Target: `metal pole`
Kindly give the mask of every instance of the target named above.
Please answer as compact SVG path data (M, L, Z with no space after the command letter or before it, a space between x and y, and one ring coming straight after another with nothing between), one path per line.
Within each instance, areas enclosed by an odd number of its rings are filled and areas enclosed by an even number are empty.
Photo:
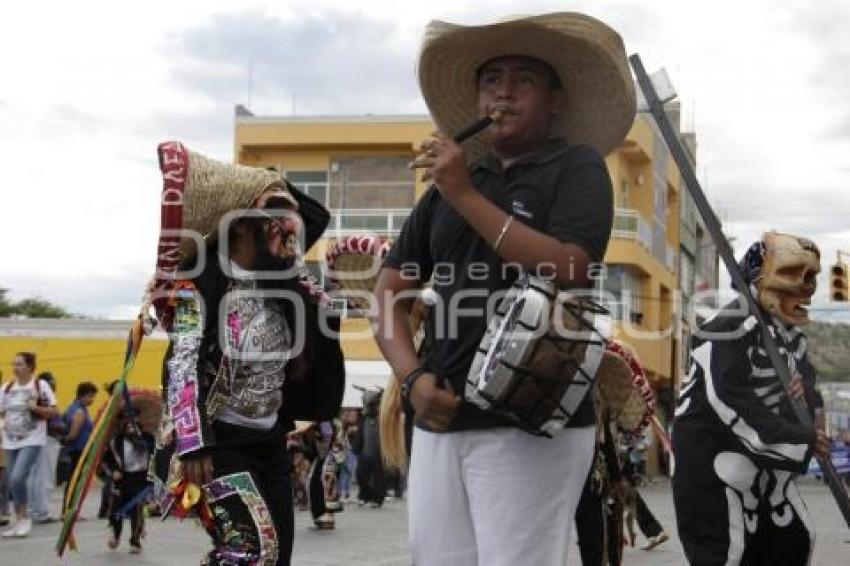
M674 159L689 191L725 266L734 284L746 301L750 312L758 322L766 352L779 378L787 390L791 379L789 368L782 358L777 345L768 328L767 320L757 304L734 257L731 246L723 234L721 225L705 196L695 174L693 167L677 134L674 130L664 109L663 105L638 55L633 53L629 59L649 108ZM850 526L850 498L829 457L817 458L825 479L848 526ZM804 427L814 428L813 422L803 398L794 398L788 397L797 418Z

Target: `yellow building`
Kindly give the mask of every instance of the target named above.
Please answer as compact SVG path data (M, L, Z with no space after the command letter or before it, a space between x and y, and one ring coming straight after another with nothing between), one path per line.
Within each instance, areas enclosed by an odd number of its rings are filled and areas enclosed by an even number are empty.
M59 407L63 409L74 399L77 384L84 381L91 381L100 389L94 407L106 400L105 385L120 376L123 366L128 333L130 326L130 321L115 321L64 319L0 319L0 369L5 383L13 377L11 365L16 352L28 351L36 354L37 372L51 371L57 379L57 395ZM144 341L129 381L131 386L160 390L162 359L167 343L164 333L156 332Z
M254 166L276 167L292 182L325 204L332 211L332 223L326 239L311 252L309 265L319 277L326 246L333 238L367 230L392 237L397 234L415 201L427 188L406 166L421 141L435 128L427 115L305 116L255 116L242 106L236 106L234 153L236 162ZM675 323L677 319L680 177L659 133L645 116L639 115L623 144L606 158L614 189L615 223L606 258L607 278L599 285L612 294L614 301L609 304L615 320L613 333L635 347L655 388L669 401L677 374ZM344 329L359 329L361 338L343 342L348 359L376 360L381 358L363 317L345 320ZM670 406L661 417L673 414Z

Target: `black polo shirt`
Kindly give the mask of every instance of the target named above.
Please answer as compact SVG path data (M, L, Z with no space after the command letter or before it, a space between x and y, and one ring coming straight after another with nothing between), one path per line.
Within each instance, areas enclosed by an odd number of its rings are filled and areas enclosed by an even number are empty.
M426 326L426 349L422 364L451 384L455 391L462 394L467 376L477 348L487 328L487 300L492 293L509 288L518 275L517 268L505 264L486 241L431 186L417 203L384 263L386 267L398 269L408 276L417 276L423 284L433 277L433 288L441 301L429 311ZM586 250L593 262L601 262L606 250L613 222L612 186L603 158L592 147L581 145L570 146L563 139L553 138L544 143L538 151L513 163L504 171L493 156L486 157L470 168L473 184L481 194L521 222L561 241L579 245ZM506 421L484 413L471 404L466 403L450 429L457 430L507 425ZM571 422L571 426L586 426L594 423L592 400L589 395Z

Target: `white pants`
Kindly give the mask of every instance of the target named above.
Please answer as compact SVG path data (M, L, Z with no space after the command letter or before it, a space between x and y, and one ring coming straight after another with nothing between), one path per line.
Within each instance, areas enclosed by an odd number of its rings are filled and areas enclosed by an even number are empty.
M593 458L595 438L594 427L559 430L552 439L535 437L517 429L505 428L437 434L415 429L414 433L409 480L409 510L410 538L415 566L513 566L524 564L539 566L566 566L574 514Z

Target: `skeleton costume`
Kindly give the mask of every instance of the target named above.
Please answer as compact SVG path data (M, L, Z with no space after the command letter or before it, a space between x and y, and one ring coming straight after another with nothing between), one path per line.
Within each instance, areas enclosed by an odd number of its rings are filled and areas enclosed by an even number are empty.
M795 483L795 476L806 471L816 433L797 422L785 390L765 352L755 317L747 314L746 304L740 296L701 327L699 337L695 337L690 370L681 390L673 428L673 443L676 465L673 490L679 535L690 565L781 564L791 566L809 563L814 537L807 510ZM806 339L799 327L809 321L802 304L807 304L815 289L815 277L820 269L818 248L808 239L777 233L765 233L763 240L751 246L740 266L762 309L767 313L771 331L792 374L801 374L806 402L811 410L823 404L815 388L816 374L806 355Z
M164 508L185 516L190 510L200 517L214 544L203 562L210 565L289 565L293 538L293 508L285 436L296 418L311 420L335 415L341 402L344 377L342 354L337 340L318 332L322 326L338 331L339 319L322 305L322 294L305 274L296 232L305 239L304 251L318 239L328 222L328 211L268 170L216 163L173 142L160 145L160 164L163 171L163 225L154 306L172 341L164 361L163 386L175 435L175 454L181 461L207 454L211 455L214 479L198 491L183 480L180 465L171 465ZM258 258L251 271L239 267L226 254L227 228L216 238L227 213L241 209L229 222L239 222L259 214L254 230ZM282 258L266 252L266 231L279 226L290 257ZM267 214L254 208L258 197L271 191ZM205 237L201 241L184 238L188 230ZM181 205L178 214L165 207ZM180 233L180 240L168 239L172 233Z

